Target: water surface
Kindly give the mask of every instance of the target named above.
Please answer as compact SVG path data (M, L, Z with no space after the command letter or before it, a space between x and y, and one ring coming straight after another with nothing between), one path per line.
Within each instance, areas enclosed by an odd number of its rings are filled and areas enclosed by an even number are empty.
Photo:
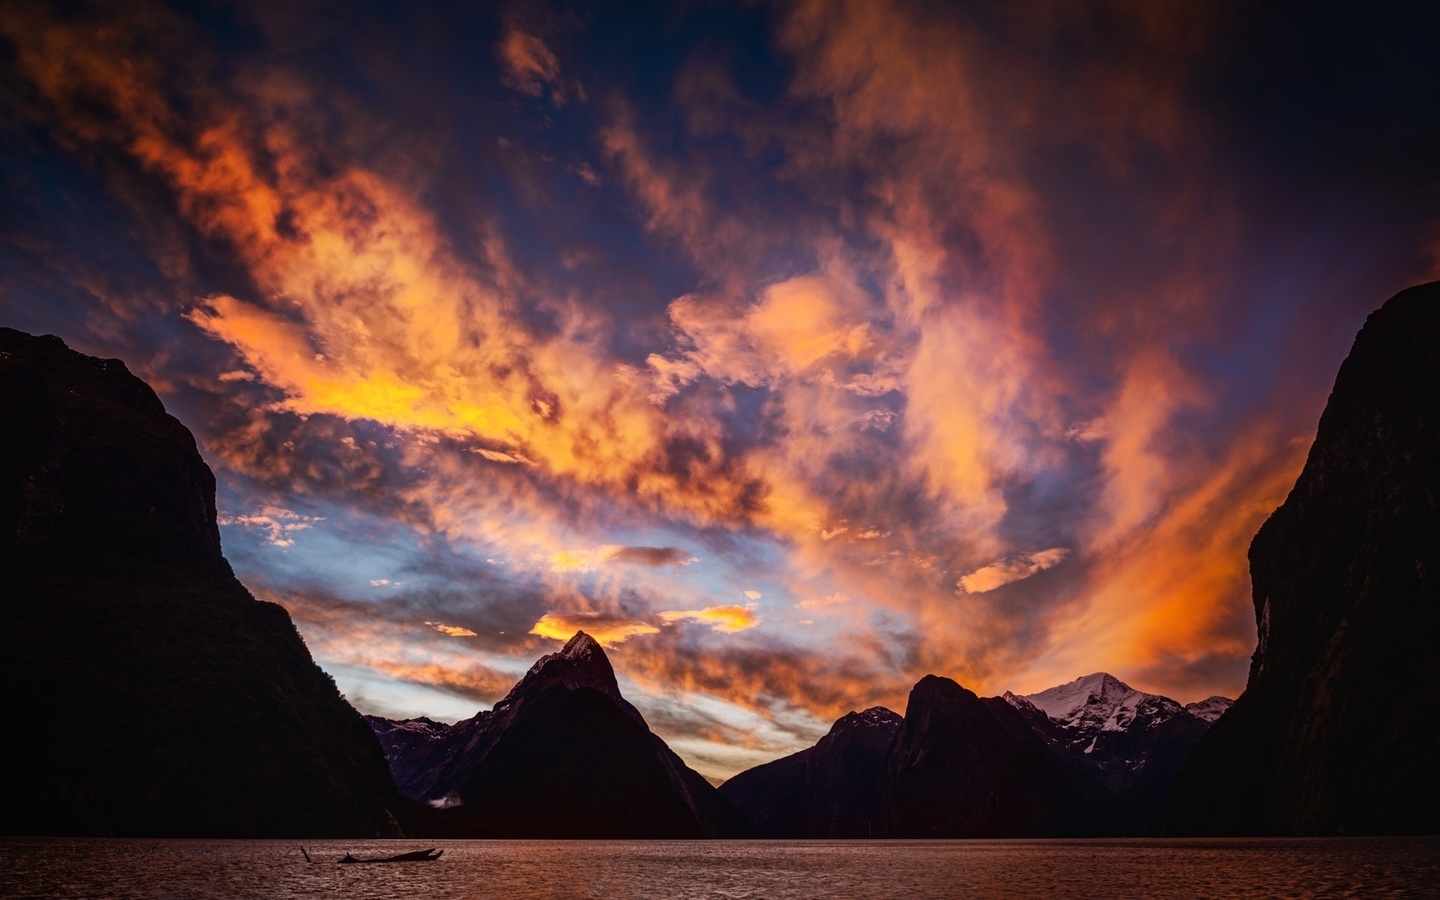
M81 898L250 897L279 898L315 896L473 898L598 897L851 898L997 896L1256 897L1435 896L1440 889L1440 838L959 841L715 841L711 842L425 841L330 840L305 843L316 863L306 864L295 841L256 841L0 838L0 895ZM383 856L433 845L446 851L438 862L358 866L336 865L342 855Z

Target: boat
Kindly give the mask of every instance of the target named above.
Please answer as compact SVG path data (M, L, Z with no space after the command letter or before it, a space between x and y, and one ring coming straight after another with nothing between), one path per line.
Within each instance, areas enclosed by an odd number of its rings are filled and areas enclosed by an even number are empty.
M414 851L383 858L365 859L358 859L347 853L339 862L343 864L378 863L403 862L428 862L437 860L445 851L432 848L424 850Z
M443 853L443 849L428 848L424 850L413 851L382 858L357 858L348 853L338 861L342 864L359 864L405 862L429 862L437 860ZM301 850L307 862L314 862L304 847L302 845Z

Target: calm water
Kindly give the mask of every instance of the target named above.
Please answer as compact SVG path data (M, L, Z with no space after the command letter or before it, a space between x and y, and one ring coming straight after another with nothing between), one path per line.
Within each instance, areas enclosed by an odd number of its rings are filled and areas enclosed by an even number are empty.
M424 897L445 898L608 897L855 898L983 896L1157 897L1166 896L1328 897L1333 896L1440 896L1440 838L1143 840L1087 841L784 842L318 841L306 844L316 864L305 864L296 842L0 838L0 896L143 898L186 897ZM344 867L334 862L346 853L382 856L435 844L446 851L438 862Z

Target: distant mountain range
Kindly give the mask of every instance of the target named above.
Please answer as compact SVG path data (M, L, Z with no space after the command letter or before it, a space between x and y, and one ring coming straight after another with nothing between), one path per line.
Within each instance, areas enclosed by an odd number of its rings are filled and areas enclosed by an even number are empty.
M1034 695L980 698L949 679L927 675L912 690L904 718L883 707L843 716L816 746L736 775L719 789L750 816L761 836L796 838L881 837L1021 837L1144 834L1183 759L1230 701L1216 697L1187 708L1167 698L1138 691L1101 672Z

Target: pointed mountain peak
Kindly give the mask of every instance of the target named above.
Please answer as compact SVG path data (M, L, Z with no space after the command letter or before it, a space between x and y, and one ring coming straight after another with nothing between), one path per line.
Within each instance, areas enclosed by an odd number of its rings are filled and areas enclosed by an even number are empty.
M604 658L604 653L600 644L592 637L583 631L577 631L557 655L569 659L586 659L597 654Z
M1045 713L1048 717L1065 727L1104 731L1123 731L1143 712L1148 716L1167 718L1180 712L1181 706L1168 698L1136 690L1108 673L1098 672L1022 698Z
M615 700L623 703L614 671L602 647L594 638L582 631L578 631L559 651L541 657L497 706L496 710L509 705L522 696L533 694L551 687L560 686L568 690L588 688L600 691Z
M1045 713L1024 697L1007 690L1000 697L1011 706L1023 712L1034 712L1042 715L1046 715Z

